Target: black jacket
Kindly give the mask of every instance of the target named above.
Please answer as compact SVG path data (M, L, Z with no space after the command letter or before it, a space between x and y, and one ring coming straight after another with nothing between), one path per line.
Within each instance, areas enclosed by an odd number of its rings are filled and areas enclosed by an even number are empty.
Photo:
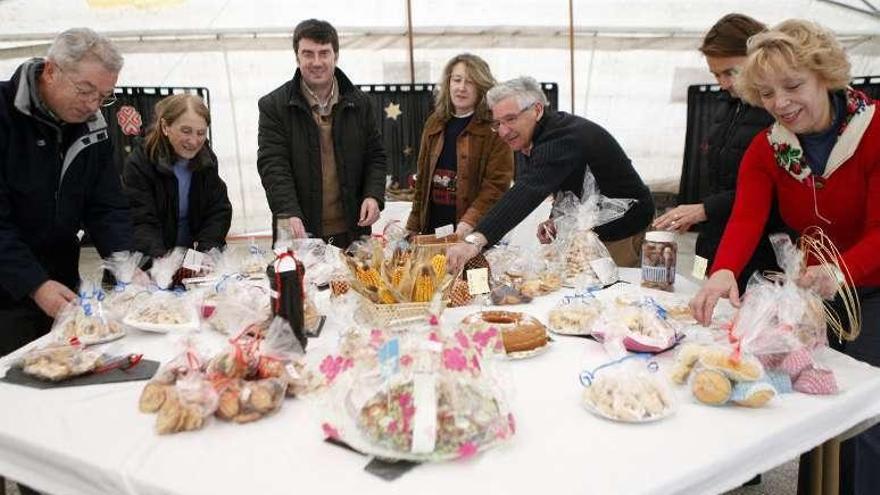
M486 237L491 246L529 215L549 195L569 190L581 198L586 170L591 170L600 193L609 198L636 199L635 203L621 218L593 229L602 240L608 242L623 239L643 231L651 223L654 213L654 204L650 192L615 139L604 128L584 118L546 108L534 131L530 156L516 152L518 178L514 185L486 215L474 229Z
M126 160L123 169L124 188L129 198L134 229L134 248L154 258L162 256L176 245L178 218L178 183L173 168L172 157L160 155L155 162L150 159L143 145L138 145ZM218 174L217 158L207 143L193 159L193 170L188 199L189 203L188 220L195 247L200 251L223 247L231 223L232 209L227 193L227 186Z
M258 144L257 165L273 217L284 214L301 218L307 231L317 237L326 235L322 230L322 186L319 130L308 104L301 92L301 74L298 68L294 78L260 99L259 104ZM369 234L370 229L357 227L362 201L369 196L376 199L380 207L384 207L386 171L386 158L375 112L369 99L337 68L335 73L339 90L339 101L333 109L332 126L335 156L345 217L351 234Z
M131 247L131 226L128 207L113 160L113 149L102 114L98 111L88 122L80 124L62 124L42 110L36 86L44 65L43 59L31 59L20 66L9 81L0 81L0 309L29 304L28 295L49 278L75 289L78 284L79 242L78 231L85 227L102 257Z
M738 169L742 158L755 135L769 127L773 121L772 117L763 109L751 106L739 99L731 97L728 92L720 92L719 97L719 108L710 130L707 154L709 193L702 201L708 220L698 225L699 230L694 253L707 259L711 265L733 207ZM754 270L778 269L774 253L767 237L770 233L789 230L782 221L774 202L765 232L751 260L742 273L739 284L741 291Z

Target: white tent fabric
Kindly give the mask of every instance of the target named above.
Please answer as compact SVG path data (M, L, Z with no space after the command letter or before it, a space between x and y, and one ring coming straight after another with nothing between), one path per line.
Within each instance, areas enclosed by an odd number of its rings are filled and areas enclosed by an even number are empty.
M486 58L498 80L526 74L559 84L560 109L583 115L605 126L620 142L645 180L656 190L676 190L681 168L686 119L685 88L690 84L713 82L697 49L703 31L727 12L742 12L771 24L793 16L815 20L834 30L848 48L855 76L880 75L880 18L820 1L802 0L758 1L642 0L574 0L573 9L575 35L574 92L570 80L568 25L570 4L566 0L485 2L458 0L412 0L416 82L436 82L447 58L466 50ZM6 79L26 57L42 56L55 33L74 26L89 26L117 39L127 59L118 84L129 86L205 86L211 91L213 143L234 209L232 234L268 229L270 215L256 168L257 99L290 78L296 66L289 37L296 22L311 17L326 19L338 27L342 38L339 65L356 83L409 83L406 0L339 1L259 0L0 0L0 78Z

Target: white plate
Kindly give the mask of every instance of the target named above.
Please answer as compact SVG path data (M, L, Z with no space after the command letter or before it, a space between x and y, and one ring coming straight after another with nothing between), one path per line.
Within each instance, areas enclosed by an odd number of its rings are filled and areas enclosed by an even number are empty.
M530 358L536 356L545 352L550 348L552 341L548 340L546 344L540 347L533 349L525 351L521 351L506 353L506 358L513 360L525 359Z
M627 423L646 423L655 422L666 418L675 412L675 406L668 406L663 413L659 415L633 420L624 419L605 414L595 407L592 401L582 397L582 403L586 409L595 415L611 421Z
M127 317L122 321L125 326L148 332L160 333L179 332L194 331L199 329L199 324L197 319L191 321L183 324L156 324L134 320Z

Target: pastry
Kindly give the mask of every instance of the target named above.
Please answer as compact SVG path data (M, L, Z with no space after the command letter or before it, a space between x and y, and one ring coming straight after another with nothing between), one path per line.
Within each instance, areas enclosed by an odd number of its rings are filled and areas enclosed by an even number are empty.
M596 306L585 304L574 303L561 305L551 309L548 315L549 327L552 331L563 334L586 335L590 333L591 327L593 322L599 314L599 310Z
M673 409L673 402L671 396L658 380L643 374L628 375L622 374L600 375L584 392L584 400L601 415L611 419L629 422L638 422L658 419L668 414Z
M712 405L722 405L728 401L732 392L732 384L729 378L722 372L712 369L701 368L694 372L691 383L691 389L694 396L697 400L705 404Z
M170 387L161 383L149 382L143 389L139 402L139 411L146 413L154 413L160 410L166 398L166 394Z
M518 312L498 311L486 311L467 316L461 321L464 325L481 328L493 326L500 330L505 352L510 353L530 351L543 347L548 344L548 336L545 327L535 318Z

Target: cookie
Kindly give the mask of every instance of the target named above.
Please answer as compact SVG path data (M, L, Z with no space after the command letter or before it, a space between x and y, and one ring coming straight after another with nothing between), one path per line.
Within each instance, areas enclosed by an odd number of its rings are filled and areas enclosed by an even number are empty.
M274 408L274 402L271 389L261 385L253 386L250 398L250 403L257 412L264 413L271 412Z
M721 405L727 402L731 395L732 391L732 383L722 372L711 369L699 369L694 373L691 384L691 389L694 396L697 400L705 404L712 405Z
M239 414L240 410L239 399L239 394L237 389L228 388L222 393L220 395L218 408L215 414L220 418L226 420L230 420Z
M159 411L166 399L166 394L169 386L160 383L150 382L144 388L140 397L139 404L139 411L146 413L153 413Z
M157 417L156 426L157 433L162 434L168 434L178 431L178 424L180 421L182 413L182 409L179 402L176 397L167 397L161 408Z
M263 415L257 412L250 412L252 413L239 414L232 419L237 423L241 424L255 421L263 417Z

